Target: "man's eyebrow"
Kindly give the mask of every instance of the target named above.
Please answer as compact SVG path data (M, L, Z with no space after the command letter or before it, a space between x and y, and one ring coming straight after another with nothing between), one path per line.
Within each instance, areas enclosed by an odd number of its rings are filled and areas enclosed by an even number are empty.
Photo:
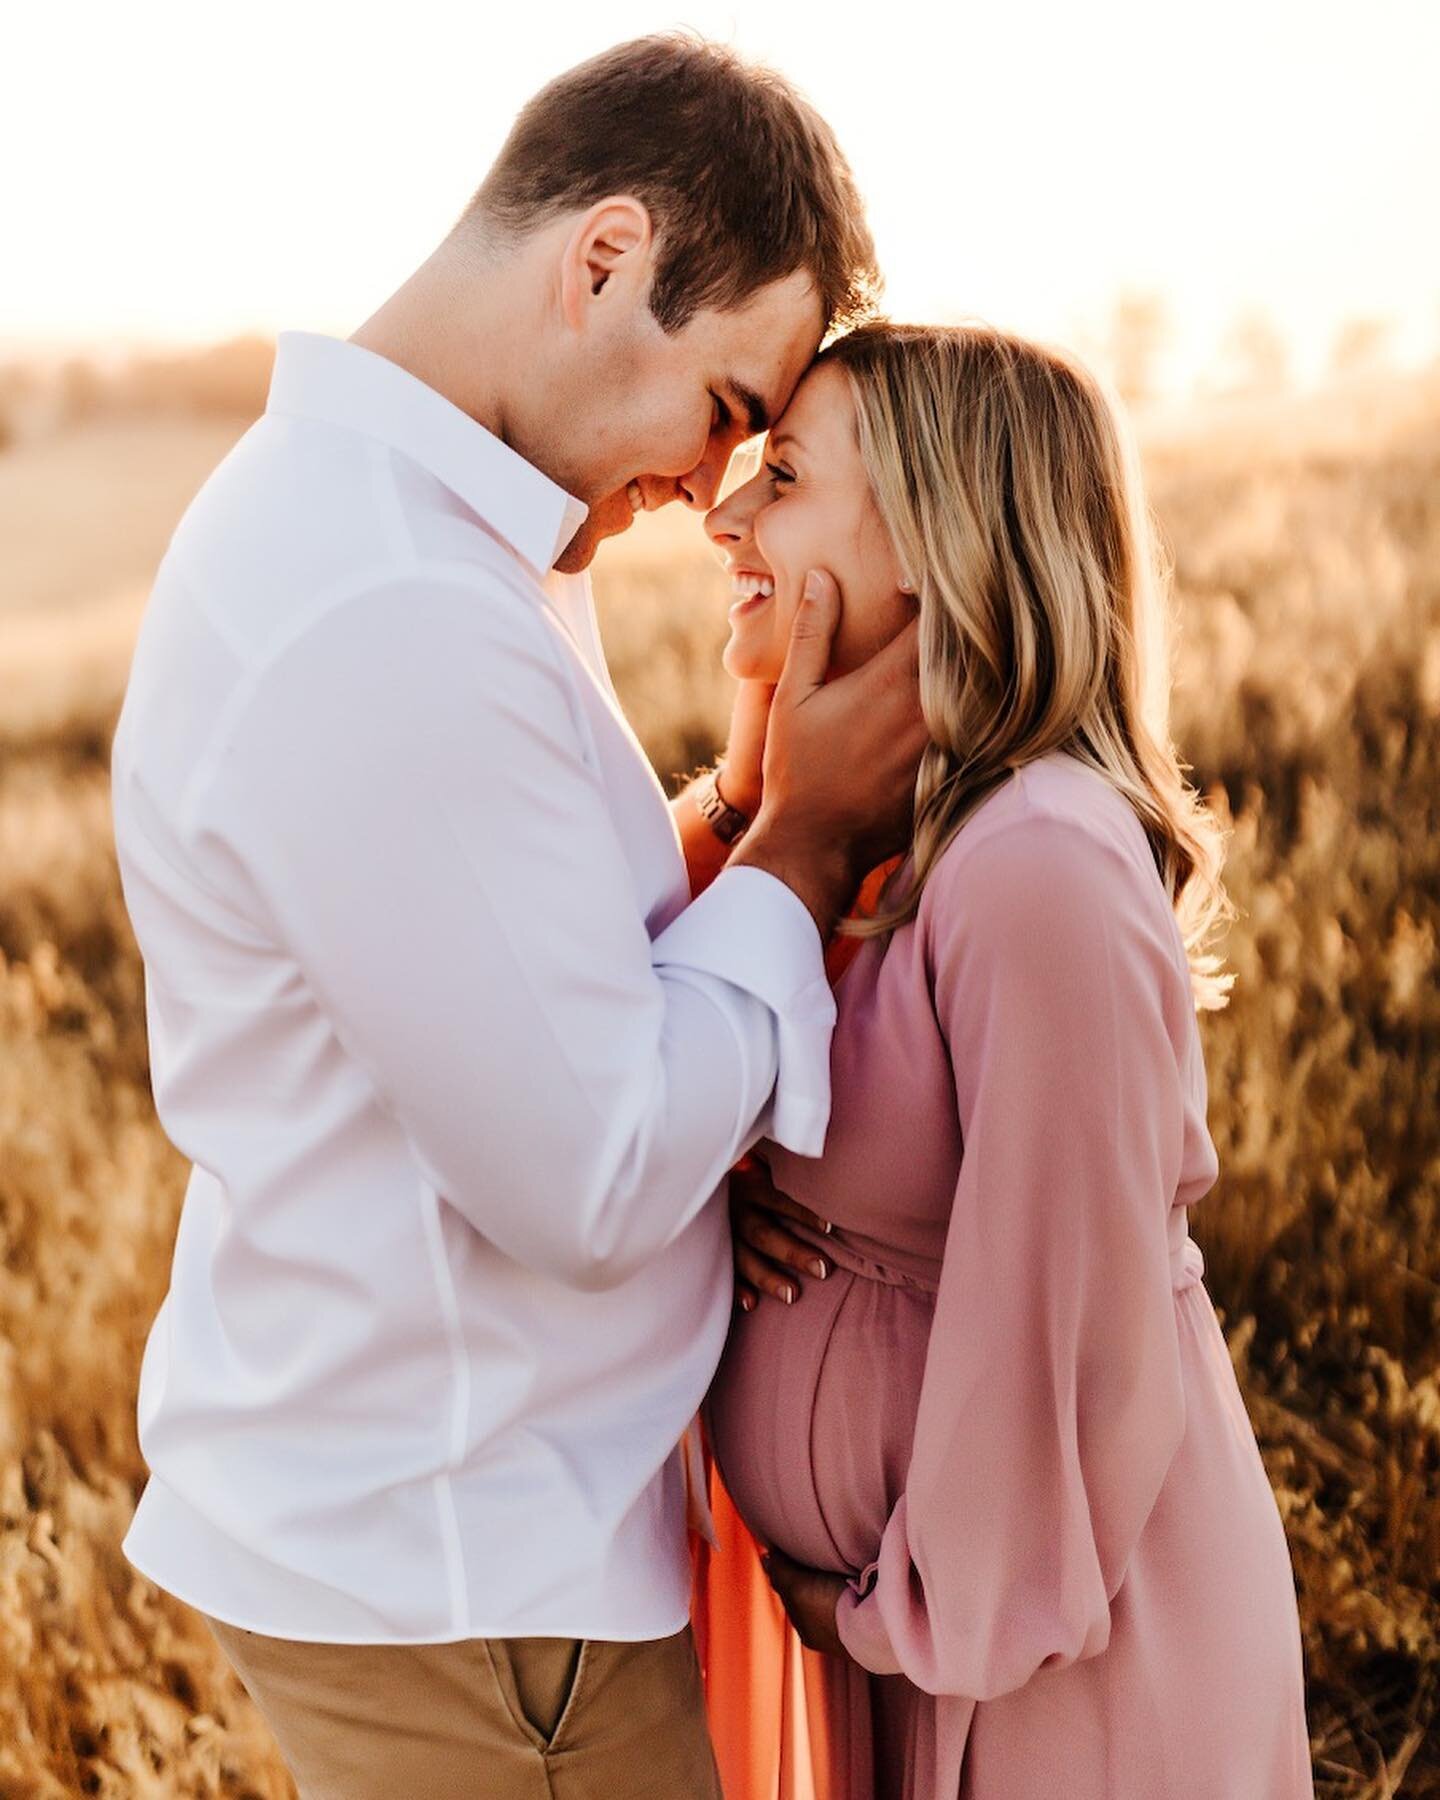
M751 435L757 435L768 430L770 421L768 409L763 398L751 388L732 377L726 384L729 391L747 416L748 427Z

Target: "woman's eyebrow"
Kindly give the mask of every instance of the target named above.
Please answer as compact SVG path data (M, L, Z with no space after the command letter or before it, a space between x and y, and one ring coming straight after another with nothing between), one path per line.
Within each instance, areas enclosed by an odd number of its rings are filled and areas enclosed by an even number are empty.
M773 435L770 439L770 444L772 448L784 443L792 444L799 448L804 449L803 442L790 431L783 431Z

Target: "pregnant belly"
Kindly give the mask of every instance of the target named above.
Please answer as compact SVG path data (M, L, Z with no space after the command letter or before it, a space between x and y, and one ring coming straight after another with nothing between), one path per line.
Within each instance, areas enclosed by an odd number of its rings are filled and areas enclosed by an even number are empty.
M889 1513L904 1486L934 1301L925 1287L889 1285L838 1266L826 1281L806 1280L798 1300L789 1306L764 1297L752 1313L736 1315L706 1406L707 1426L722 1480L754 1536L811 1567L855 1574L874 1557Z

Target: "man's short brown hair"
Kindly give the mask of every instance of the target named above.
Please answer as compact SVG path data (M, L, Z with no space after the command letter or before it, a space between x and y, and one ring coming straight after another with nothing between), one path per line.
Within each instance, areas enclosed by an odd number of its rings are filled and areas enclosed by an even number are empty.
M781 76L691 32L666 32L619 44L555 78L526 104L462 219L519 235L553 217L613 194L629 194L646 204L656 233L656 265L649 306L664 331L675 332L703 308L725 310L741 304L756 290L801 269L811 274L824 311L826 332L845 329L874 311L881 281L855 180L830 128L809 103Z

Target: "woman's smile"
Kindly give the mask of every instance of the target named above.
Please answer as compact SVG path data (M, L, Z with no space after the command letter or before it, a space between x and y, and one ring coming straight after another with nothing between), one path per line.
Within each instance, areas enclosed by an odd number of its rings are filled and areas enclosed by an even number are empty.
M733 570L731 583L733 598L728 615L732 621L760 610L774 598L775 584L773 576L766 572L746 568Z
M917 608L899 588L900 568L860 454L854 400L845 372L821 364L805 374L766 443L769 460L706 515L706 530L730 579L729 638L721 660L732 678L775 684L783 668L806 571L818 567L832 573L841 591L842 617L832 648L832 672L858 668L906 625Z

